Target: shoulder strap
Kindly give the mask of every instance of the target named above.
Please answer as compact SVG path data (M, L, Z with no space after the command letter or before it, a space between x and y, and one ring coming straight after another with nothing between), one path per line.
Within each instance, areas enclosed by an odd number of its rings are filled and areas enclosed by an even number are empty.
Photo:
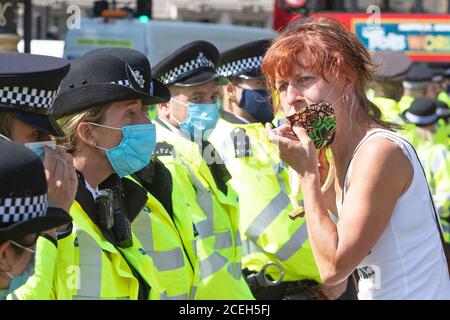
M427 186L429 194L430 202L431 202L434 214L436 225L439 232L441 242L444 252L447 263L448 272L450 278L450 254L447 247L445 242L443 233L441 228L439 216L436 209L432 196L431 191L427 182ZM427 181L426 176L426 174L418 156L417 152L410 142L403 138L397 135L395 135L395 137L401 140L411 147L411 148L414 152L414 154L419 165L422 170L424 176L426 181ZM409 152L408 147L406 150Z

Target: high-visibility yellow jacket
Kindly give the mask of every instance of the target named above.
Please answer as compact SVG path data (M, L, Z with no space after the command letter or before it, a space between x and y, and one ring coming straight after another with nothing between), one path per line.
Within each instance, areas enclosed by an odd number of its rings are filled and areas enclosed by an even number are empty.
M412 103L414 102L415 98L410 96L403 96L398 103L399 109L400 109L400 113L402 113L411 107Z
M397 101L388 98L382 97L377 97L379 96L375 97L371 100L381 111L382 113L382 120L391 122L396 123L403 123L403 120L401 118L401 109Z
M176 224L191 229L191 234L193 234L192 225L186 224L186 220L189 224L189 211L185 209L179 216L182 221L175 223L162 205L154 196L147 192L148 199L144 208L132 223L132 228L133 232L142 244L145 251L151 257L158 272L158 280L166 290L168 299L179 300L187 300L190 296L193 283L194 272L188 257L187 252L193 244L188 242L186 248ZM183 194L178 194L178 201L183 201ZM127 178L132 180L140 185L138 181L130 177Z
M119 248L106 239L100 228L94 223L90 216L79 202L77 193L77 198L70 210L70 214L73 219L73 227L72 232L58 242L59 249L58 253L57 270L53 287L53 298L58 299L130 299L134 300L139 298L146 299L164 299L167 295L158 278L158 273L151 257L147 255L138 239L132 234L133 244L130 248ZM138 279L138 275L151 289L146 297L139 297L141 286Z
M438 95L437 99L442 102L446 104L450 109L450 97L448 93L444 91L443 91Z
M191 299L253 299L253 296L241 273L241 266L242 250L239 232L239 213L237 204L236 195L232 189L228 187L228 195L224 194L219 190L209 169L202 156L198 146L192 142L171 132L157 123L157 141L156 154L171 173L174 181L172 198L174 207L174 213L178 228L187 230L181 233L185 243L192 243L191 248L188 252L194 265L195 275L194 286L191 295ZM182 216L186 218L189 212L190 222L180 223ZM180 203L177 199L181 193L184 197L185 203Z
M428 142L423 142L417 146L417 152L426 173L427 179L435 204L437 211L440 216L444 231L444 236L447 243L450 243L450 235L448 227L450 222L450 152L444 145Z
M36 243L34 274L29 277L26 283L7 296L7 300L50 300L52 297L52 284L56 268L57 256L57 241L47 236L39 236Z
M208 139L220 154L232 176L230 183L239 195L240 214L240 227L244 250L243 267L255 272L261 271L264 265L271 262L281 267L286 272L283 281L290 281L308 279L320 281L320 276L312 252L308 237L305 219L301 217L293 222L288 215L292 210L292 205L288 196L290 191L288 171L279 158L276 147L269 141L264 127L260 123L248 124L229 123L221 118ZM267 272L275 279L279 279L279 270L273 268Z

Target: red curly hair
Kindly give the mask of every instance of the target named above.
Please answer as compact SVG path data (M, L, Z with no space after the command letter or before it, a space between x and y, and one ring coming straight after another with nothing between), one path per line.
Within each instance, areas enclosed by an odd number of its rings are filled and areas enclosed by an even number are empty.
M372 80L373 74L377 67L373 62L369 52L353 33L349 32L336 20L328 18L311 18L295 27L287 30L280 34L274 41L264 57L262 65L262 71L267 81L270 90L275 91L275 77L290 77L296 65L304 69L309 69L318 74L326 81L332 80L326 78L326 74L330 74L334 79L341 79L345 77L353 81L355 95L370 120L389 128L396 127L391 124L381 120L381 111L367 99L365 92L366 87ZM300 54L307 59L299 59ZM278 106L274 105L275 112Z

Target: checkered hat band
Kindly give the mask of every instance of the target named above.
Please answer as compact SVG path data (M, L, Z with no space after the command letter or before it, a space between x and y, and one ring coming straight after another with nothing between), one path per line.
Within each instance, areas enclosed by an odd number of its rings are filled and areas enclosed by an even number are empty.
M218 73L224 77L228 77L259 69L262 63L263 56L258 56L256 57L252 57L234 61L230 62L218 67Z
M0 198L0 219L2 223L16 223L25 221L39 217L42 217L46 215L48 205L47 194L42 194L44 195L30 197L18 198L20 197L10 198Z
M131 88L133 88L133 87L129 80L117 80L119 81L114 81L110 83L113 84L124 86Z
M214 69L215 67L213 62L204 57L201 59L197 59L189 61L169 71L162 76L159 80L165 84L173 83L183 75L188 73L194 70L202 68L209 67Z
M134 88L130 82L129 80L118 80L120 81L115 81L111 82L111 84L115 84L128 87L134 89ZM150 84L150 95L153 95L154 88L153 81L151 81Z
M0 103L12 105L22 105L30 107L46 109L50 109L56 96L58 91L54 91L46 90L24 87L11 87L0 87Z

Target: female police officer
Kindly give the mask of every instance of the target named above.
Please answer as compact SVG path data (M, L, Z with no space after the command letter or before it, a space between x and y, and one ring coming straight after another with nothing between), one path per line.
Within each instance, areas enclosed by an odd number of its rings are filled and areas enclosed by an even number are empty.
M70 155L66 153L64 149L55 145L50 136L59 136L63 134L52 115L53 110L52 104L57 92L60 82L69 70L70 66L67 60L58 58L31 54L1 53L0 58L2 62L0 70L0 134L3 138L23 144L40 156L43 161L47 180L49 205L62 208L68 212L74 200L77 187L77 180ZM55 265L57 248L56 237L56 229L48 230L37 239L36 271L31 277L34 284L32 291L22 287L14 294L20 299L49 299L51 295L51 285L53 273L51 265ZM61 226L59 231L64 231L69 226Z
M138 240L131 231L130 224L145 205L147 200L146 192L135 183L127 179L120 179L143 168L149 163L155 142L155 131L147 116L148 110L141 102L152 103L167 101L169 97L168 90L161 84L151 79L151 72L149 66L145 69L134 69L118 57L102 53L94 53L73 61L70 72L61 85L61 92L55 102L55 112L67 137L58 140L73 156L75 168L78 170L79 184L76 200L70 211L74 221L73 242L62 248L62 258L58 267L59 276L55 284L56 288L57 298L134 299L163 298L165 293L159 282L160 277L150 256L146 254ZM80 274L78 283L72 283L78 269ZM167 242L172 243L179 239L170 238ZM71 265L77 266L72 270Z
M48 201L47 184L43 165L39 158L29 150L18 144L10 142L4 139L0 139L0 153L9 155L0 157L0 181L9 183L0 183L0 299L22 299L36 294L32 291L38 292L43 290L41 282L35 280L42 277L31 278L31 275L39 271L51 279L54 273L56 264L56 251L46 251L45 265L38 265L44 261L34 259L34 254L39 255L45 246L35 246L39 233L69 223L71 219L63 209L48 207Z

